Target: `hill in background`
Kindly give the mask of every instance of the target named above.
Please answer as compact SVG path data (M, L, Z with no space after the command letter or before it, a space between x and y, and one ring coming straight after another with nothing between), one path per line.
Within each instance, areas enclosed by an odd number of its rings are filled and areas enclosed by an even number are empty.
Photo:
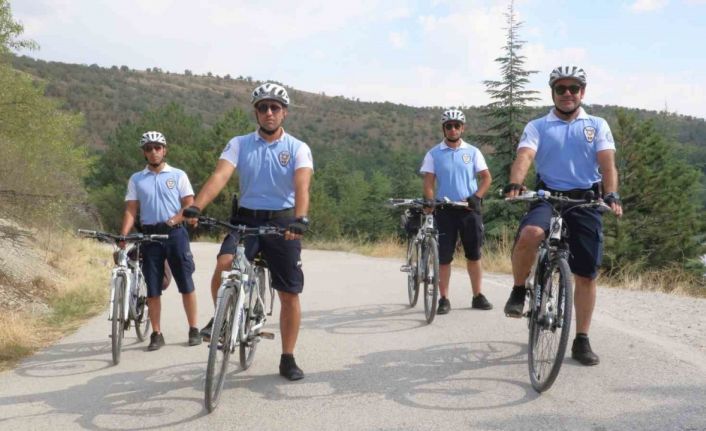
M250 113L250 92L259 82L246 77L217 76L213 75L199 76L187 71L183 74L170 73L157 68L140 71L132 70L125 66L114 66L110 68L36 60L26 56L14 56L12 66L35 77L45 85L47 95L64 100L66 109L83 113L86 120L86 131L92 147L103 148L107 138L121 122L138 118L143 112L174 102L184 106L187 112L200 115L206 125L212 124L225 112L235 107ZM413 153L421 154L441 139L438 120L443 107L413 107L391 103L363 102L339 96L332 97L288 88L292 99L291 116L286 126L289 131L319 150L339 146L361 154L384 148L407 148ZM654 119L659 130L678 143L680 155L691 164L696 166L706 174L706 123L703 119L661 112L628 109L642 119ZM481 107L463 107L467 115L469 135L483 131L488 126ZM619 107L593 105L587 108L590 113L604 117L613 125ZM549 110L548 106L531 109L531 117L542 115Z

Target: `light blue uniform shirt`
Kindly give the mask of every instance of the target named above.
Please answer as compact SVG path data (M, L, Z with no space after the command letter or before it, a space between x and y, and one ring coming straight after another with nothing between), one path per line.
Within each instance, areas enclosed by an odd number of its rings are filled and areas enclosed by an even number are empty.
M255 210L278 210L295 207L294 173L298 168L313 168L313 160L309 146L285 132L278 140L268 144L256 131L247 135L237 136L230 140L219 158L231 162L239 173L239 206Z
M181 209L181 198L194 195L193 189L185 172L165 164L164 168L158 173L152 172L147 168L132 175L129 180L125 201L139 201L139 207L141 224L150 225L165 222L178 213Z
M451 148L443 141L427 152L420 169L420 173L433 173L436 177L437 188L435 197L439 199L448 198L453 201L462 201L476 192L478 188L476 176L481 172L488 169L485 159L479 149L462 140L458 148Z
M557 117L553 109L545 116L527 123L517 148L529 148L536 151L535 161L537 172L548 188L563 191L574 189L588 189L595 183L601 180L597 158L597 152L605 150L615 150L615 144L608 123L602 118L589 115L580 107L578 118L568 122Z

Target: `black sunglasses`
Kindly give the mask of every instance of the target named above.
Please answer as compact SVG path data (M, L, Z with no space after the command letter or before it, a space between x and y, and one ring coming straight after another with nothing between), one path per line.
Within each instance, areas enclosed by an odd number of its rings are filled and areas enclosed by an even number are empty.
M143 151L147 153L154 151L159 151L164 147L161 145L144 145L143 147Z
M568 86L564 85L557 85L554 87L554 91L556 95L561 95L565 94L566 90L568 89L571 94L574 95L578 94L581 88L579 85L572 85Z
M277 113L284 108L281 106L277 104L272 104L262 103L257 105L256 109L260 114L264 114L268 112L268 110L275 114Z
M461 129L463 125L460 123L453 123L450 122L443 125L446 130L458 129L459 130Z

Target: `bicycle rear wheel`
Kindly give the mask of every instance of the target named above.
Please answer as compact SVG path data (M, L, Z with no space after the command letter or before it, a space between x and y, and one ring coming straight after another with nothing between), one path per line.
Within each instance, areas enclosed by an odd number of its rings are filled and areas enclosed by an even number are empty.
M239 356L242 369L247 369L252 365L260 338L258 335L259 329L254 332L251 328L255 325L264 320L264 301L266 285L266 275L264 269L256 266L254 269L254 284L250 290L249 297L246 304L247 308L244 313L243 332L245 336L241 341L239 347ZM262 304L258 300L258 291L262 300Z
M551 387L559 373L565 353L570 331L573 306L573 296L571 272L567 262L563 257L550 262L538 279L542 282L534 288L542 288L540 301L546 304L542 313L537 306L530 310L530 321L528 359L529 373L532 386L538 392L546 391Z
M415 237L413 236L409 238L408 237L406 259L406 266L408 267L407 280L408 299L409 301L410 307L414 307L418 301L420 280L419 280L417 272L418 258L418 250L415 244Z
M432 323L436 314L436 304L439 292L439 269L438 246L436 239L432 237L427 239L426 243L422 252L422 258L424 286L424 301L425 315L427 323Z
M135 329L137 338L141 342L145 340L149 330L150 324L148 308L147 301L147 297L139 295L137 299L136 307L135 320ZM142 292L146 291L146 289L139 288L137 292ZM140 280L140 283L144 283L144 280Z
M121 355L122 340L124 336L124 330L125 326L123 320L123 304L126 285L126 279L124 275L118 275L115 281L113 302L112 309L111 332L111 338L112 358L115 365L119 364Z
M224 383L226 374L228 367L228 361L234 346L232 347L234 326L236 313L236 299L235 288L229 287L224 290L221 299L217 305L217 309L212 328L207 365L205 384L205 405L208 411L212 412L217 406Z

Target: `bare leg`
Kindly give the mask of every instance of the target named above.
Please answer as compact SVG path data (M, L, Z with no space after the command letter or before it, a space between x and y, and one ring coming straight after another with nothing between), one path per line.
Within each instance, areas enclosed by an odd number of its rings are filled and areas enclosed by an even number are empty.
M190 328L197 327L197 303L195 291L187 294L182 294L182 300L188 323Z
M576 333L588 334L590 327L596 299L597 287L596 280L576 275L574 275L575 281L574 304L576 312Z
M442 297L448 298L451 270L451 264L439 264L439 287L440 293Z
M293 354L297 339L301 320L301 310L300 306L299 295L280 291L277 292L281 303L280 318L280 331L282 335L282 352L286 354Z
M474 261L470 260L467 260L467 270L471 283L472 290L473 296L477 296L481 292L482 282L482 267L481 260L479 259Z
M148 297L147 301L149 312L149 316L153 330L154 332L161 333L161 327L160 323L161 315L161 297L157 296L158 297Z
M512 253L512 264L514 283L517 286L524 286L526 280L529 275L532 266L536 257L536 253L539 245L544 238L544 232L542 228L535 226L525 226L521 231Z
M214 305L215 306L218 290L220 286L221 282L221 272L228 270L231 268L234 256L229 254L224 254L217 257L217 263L212 276L211 285L211 292Z

